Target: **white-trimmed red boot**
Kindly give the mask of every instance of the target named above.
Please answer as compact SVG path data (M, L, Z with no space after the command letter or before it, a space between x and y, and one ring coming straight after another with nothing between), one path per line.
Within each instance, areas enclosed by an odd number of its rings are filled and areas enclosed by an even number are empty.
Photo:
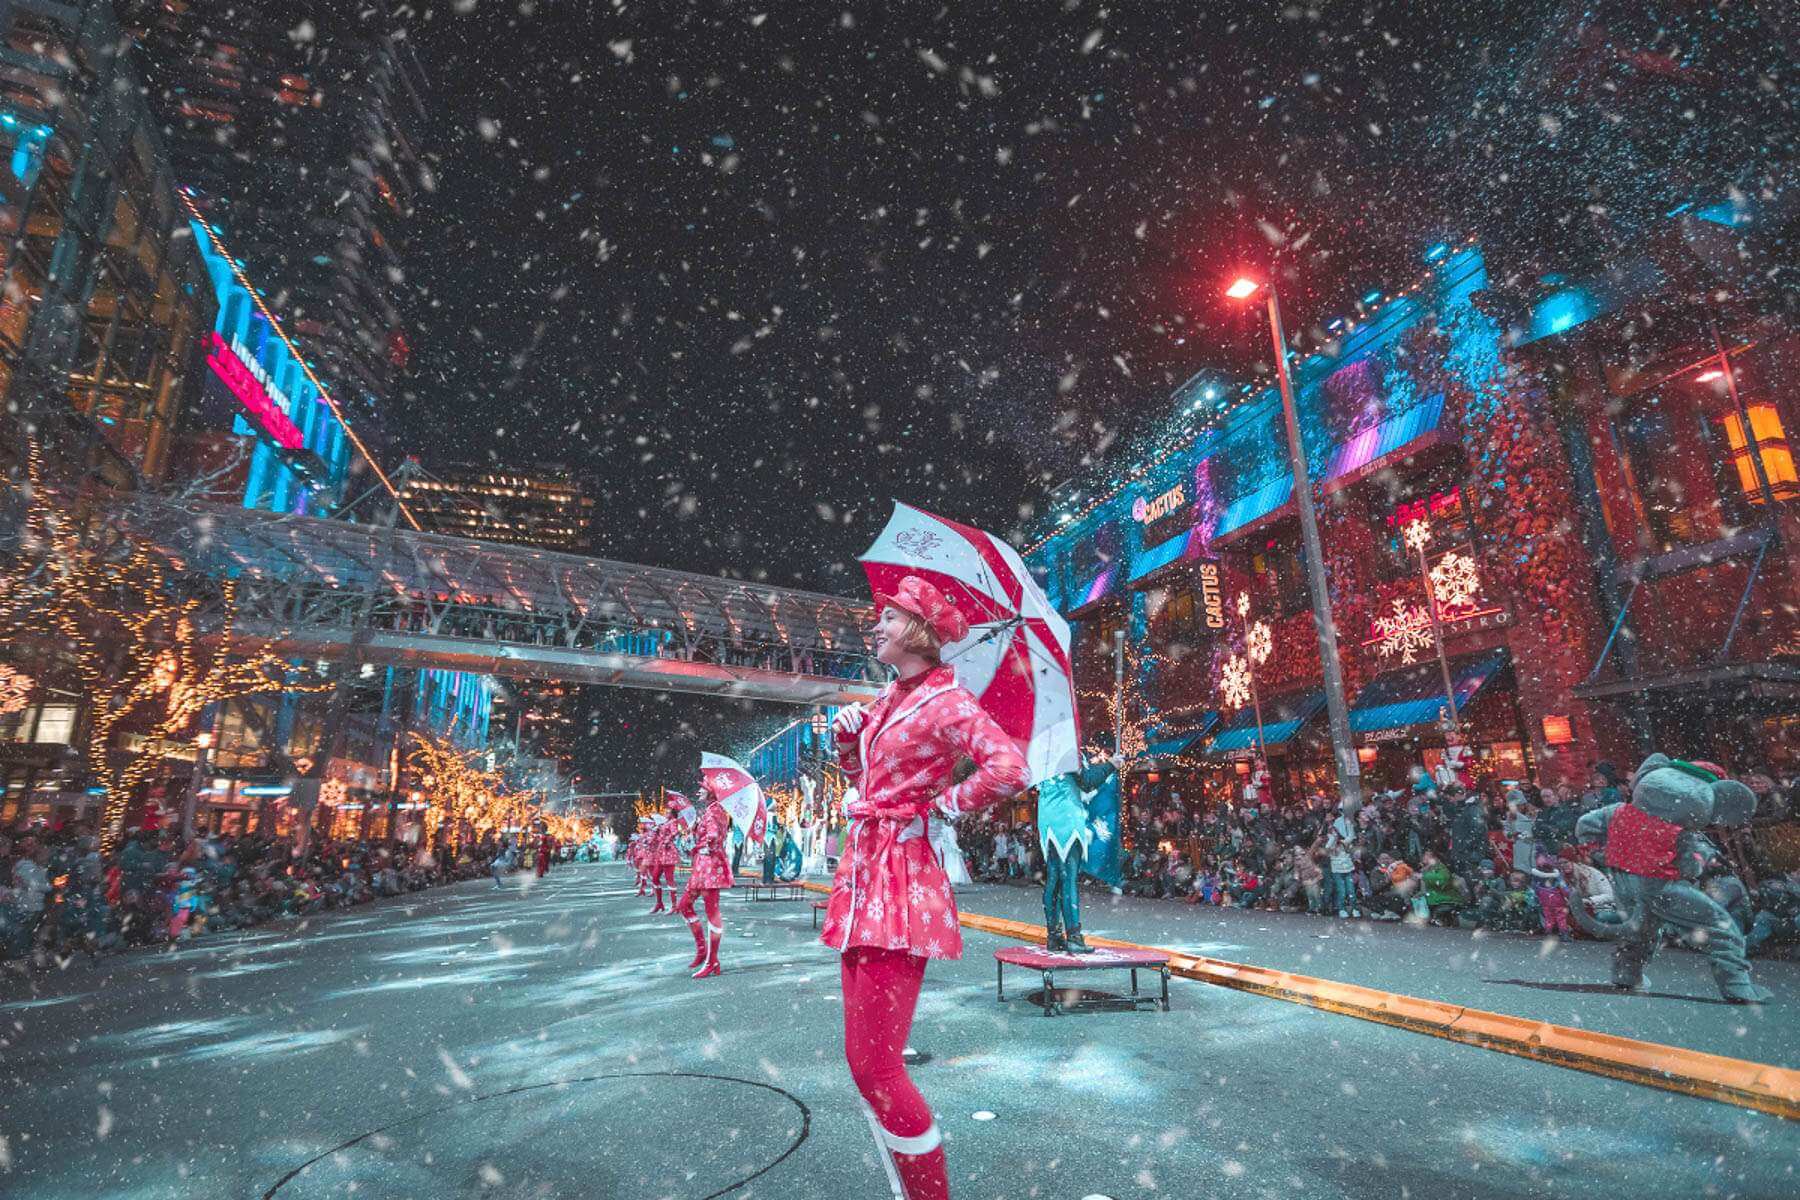
M719 949L724 927L709 923L707 925L708 936L707 955L704 965L694 974L693 978L700 979L721 975L722 971L719 959Z
M707 940L702 930L702 921L697 915L683 914L696 943L696 953L689 965L690 969L700 968L707 960L709 955Z

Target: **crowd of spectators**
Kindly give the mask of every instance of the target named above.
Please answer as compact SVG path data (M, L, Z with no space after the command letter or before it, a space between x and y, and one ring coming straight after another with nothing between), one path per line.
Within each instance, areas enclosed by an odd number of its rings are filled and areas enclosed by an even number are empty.
M1441 925L1565 938L1603 932L1614 895L1596 847L1577 844L1574 830L1582 812L1625 799L1620 775L1602 763L1586 787L1442 785L1420 770L1408 789L1375 793L1352 817L1321 793L1294 804L1243 802L1191 808L1177 793L1128 809L1132 848L1123 856L1121 889L1126 895L1349 919L1428 922ZM1715 831L1720 852L1703 884L1743 926L1751 950L1765 952L1800 942L1800 871L1779 869L1763 857L1758 839L1741 831ZM1029 881L1042 876L1036 833L1027 823L964 832L964 847L973 876L984 881ZM1789 789L1773 782L1761 788L1750 778L1760 797L1758 825L1787 821Z
M13 971L41 967L83 952L91 956L116 948L188 939L207 931L242 929L280 918L313 914L488 874L500 850L492 840L424 848L398 840L313 841L302 853L288 840L258 835L195 837L184 841L171 829L141 830L128 834L115 854L102 856L99 840L87 826L72 824L55 829L28 825L0 835L0 962ZM507 870L531 865L528 857L508 863Z

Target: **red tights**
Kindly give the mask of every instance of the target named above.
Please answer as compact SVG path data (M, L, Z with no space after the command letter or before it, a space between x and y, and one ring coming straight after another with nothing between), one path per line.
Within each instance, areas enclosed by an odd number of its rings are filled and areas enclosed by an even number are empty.
M658 906L662 906L664 886L668 888L672 901L674 896L676 867L672 864L652 866L650 874L651 884L655 891Z
M703 905L707 920L711 926L718 927L722 925L720 918L719 889L710 888L696 889L691 884L684 890L674 909L692 924L697 921L694 900L696 893L703 897Z
M903 1057L927 961L904 951L857 947L844 952L840 961L845 1020L845 1055L854 1082L870 1110L907 1200L947 1200L949 1193L945 1159L931 1110L905 1070Z

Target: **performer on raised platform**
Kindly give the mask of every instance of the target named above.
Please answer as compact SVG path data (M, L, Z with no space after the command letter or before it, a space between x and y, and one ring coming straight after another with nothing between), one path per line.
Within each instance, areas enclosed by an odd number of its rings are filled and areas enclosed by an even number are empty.
M896 1195L912 1200L941 1200L950 1194L940 1132L929 1107L904 1070L903 1055L928 959L961 957L961 939L955 900L943 868L931 847L930 824L1006 800L1026 786L1026 763L1013 742L940 660L942 646L968 636L968 620L935 586L915 576L905 576L889 596L878 597L879 616L873 632L876 657L899 675L869 707L849 706L833 722L839 763L858 780L859 796L848 810L853 821L834 880L821 939L841 952L846 1057ZM961 783L952 783L952 771L963 757L974 760L976 771Z
M693 870L675 909L687 921L696 943L696 955L690 967L697 968L693 978L702 979L722 974L719 952L723 932L719 892L734 886L729 853L727 848L732 819L719 798L706 788L711 801L699 819L694 831ZM704 932L694 905L696 895L702 896L706 922Z
M1078 882L1093 836L1086 796L1098 791L1118 772L1124 760L1121 754L1076 770L1056 775L1038 784L1037 825L1045 865L1044 902L1047 951L1083 954L1091 952L1081 933Z

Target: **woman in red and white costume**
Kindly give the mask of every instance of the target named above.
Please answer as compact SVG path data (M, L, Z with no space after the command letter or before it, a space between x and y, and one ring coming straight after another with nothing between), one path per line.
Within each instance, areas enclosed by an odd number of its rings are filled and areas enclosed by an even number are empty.
M639 818L638 831L629 838L625 856L627 861L633 868L636 875L637 896L646 896L649 877L649 870L645 858L654 826L653 819L647 815Z
M692 978L701 979L721 974L719 950L724 930L720 913L720 891L734 887L728 841L732 818L718 798L714 796L695 827L692 872L675 909L687 921L696 943L696 955L689 967L698 968ZM702 895L706 920L704 933L694 906L695 894Z
M821 940L841 952L846 1057L895 1193L907 1200L941 1200L950 1194L940 1132L929 1107L906 1073L902 1059L928 959L960 957L962 947L956 906L948 878L932 847L929 824L1001 802L1025 788L1028 768L1016 745L939 660L942 646L968 636L968 620L933 585L915 576L904 577L891 596L879 597L880 613L873 632L876 657L899 674L870 706L841 709L832 730L841 766L857 778L858 798L848 807L852 822L828 904ZM961 783L952 783L952 771L963 758L974 760L975 772Z
M646 857L657 902L649 915L672 910L664 904L664 886L669 890L669 903L673 903L675 896L675 873L680 861L680 850L676 842L682 826L678 815L687 803L684 797L671 793L666 801L667 817L654 831Z

